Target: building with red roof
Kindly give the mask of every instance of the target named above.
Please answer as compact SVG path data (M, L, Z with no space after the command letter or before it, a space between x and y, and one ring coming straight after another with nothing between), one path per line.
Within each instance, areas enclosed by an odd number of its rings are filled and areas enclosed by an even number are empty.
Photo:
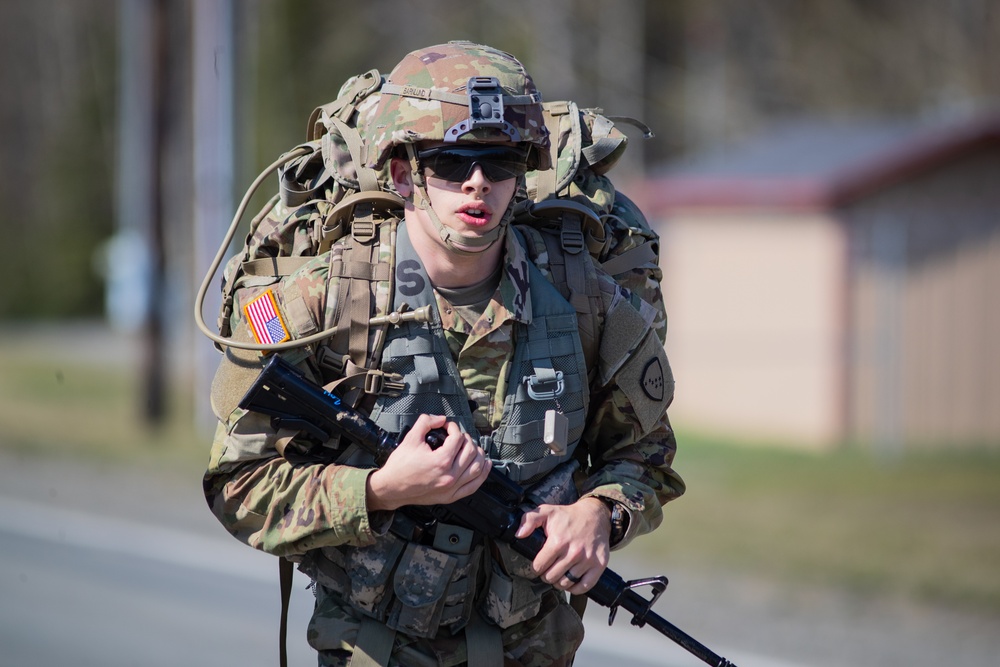
M661 258L669 317L668 350L678 383L673 418L691 429L737 438L822 448L853 440L891 451L906 446L1000 446L1000 115L944 125L893 122L789 123L744 145L677 164L649 180L635 198L662 235Z

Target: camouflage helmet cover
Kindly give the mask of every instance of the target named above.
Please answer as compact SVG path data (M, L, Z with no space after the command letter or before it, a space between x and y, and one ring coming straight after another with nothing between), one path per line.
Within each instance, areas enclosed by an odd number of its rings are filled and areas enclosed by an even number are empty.
M526 143L531 150L529 164L534 168L545 169L549 168L548 133L544 121L541 99L532 79L518 60L509 54L490 47L466 42L451 42L411 52L392 70L382 88L378 105L366 115L367 164L377 170L384 165L396 147L419 142L450 140L491 143ZM467 128L470 118L469 85L471 77L495 77L503 91L503 129L496 127Z

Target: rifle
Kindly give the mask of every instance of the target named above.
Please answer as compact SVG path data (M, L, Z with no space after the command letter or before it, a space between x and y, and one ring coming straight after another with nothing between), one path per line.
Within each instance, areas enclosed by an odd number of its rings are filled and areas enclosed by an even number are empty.
M298 429L322 443L339 434L355 443L374 457L377 466L383 465L398 443L392 435L380 428L366 416L341 402L340 398L309 381L295 366L274 354L239 403L240 408L269 415L275 427ZM475 493L448 505L429 508L404 507L397 511L412 512L417 521L426 521L428 508L434 519L460 524L488 538L510 544L517 553L533 560L544 544L546 535L540 528L524 539L514 537L526 507L533 506L524 488L493 469L488 479ZM586 596L610 610L609 625L613 624L618 608L622 607L632 614L631 624L640 627L649 625L712 667L736 667L733 663L718 655L650 609L667 587L667 577L659 576L629 581L607 568ZM428 434L428 444L435 448L443 442L443 431ZM648 600L634 590L649 586L653 592Z

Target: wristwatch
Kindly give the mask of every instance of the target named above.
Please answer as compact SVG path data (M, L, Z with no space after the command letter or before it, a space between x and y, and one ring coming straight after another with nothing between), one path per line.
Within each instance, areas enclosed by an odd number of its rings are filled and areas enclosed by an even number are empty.
M610 512L610 521L611 525L610 540L610 546L613 547L622 541L627 531L629 524L629 514L621 504L611 499L599 496L598 498L607 506Z

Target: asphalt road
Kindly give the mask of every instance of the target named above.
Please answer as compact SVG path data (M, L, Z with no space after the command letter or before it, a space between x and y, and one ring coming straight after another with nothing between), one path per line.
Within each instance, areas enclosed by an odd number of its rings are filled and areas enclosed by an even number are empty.
M278 586L276 560L237 543L212 519L201 497L199 471L180 476L68 460L17 456L0 450L0 667L212 665L273 666L277 661ZM654 610L740 667L984 667L997 664L1000 647L997 618L834 590L783 586L718 572L679 571L670 565L629 562L627 552L613 555L612 567L627 578L667 573L672 582ZM585 618L588 633L576 667L630 666L695 667L704 664L649 629L632 628L625 613L608 629L606 610L591 604ZM293 594L289 637L290 665L316 664L304 638L312 597L301 577Z
M200 665L273 666L276 662L277 592L275 559L249 550L224 536L218 538L0 496L0 667L21 667L69 665L102 667ZM598 667L616 662L640 667L702 664L677 649L666 653L663 640L635 635L640 632L619 618L622 628L593 631L576 663L582 667ZM291 665L313 665L315 660L303 638L312 599L301 578L293 595L289 655Z

